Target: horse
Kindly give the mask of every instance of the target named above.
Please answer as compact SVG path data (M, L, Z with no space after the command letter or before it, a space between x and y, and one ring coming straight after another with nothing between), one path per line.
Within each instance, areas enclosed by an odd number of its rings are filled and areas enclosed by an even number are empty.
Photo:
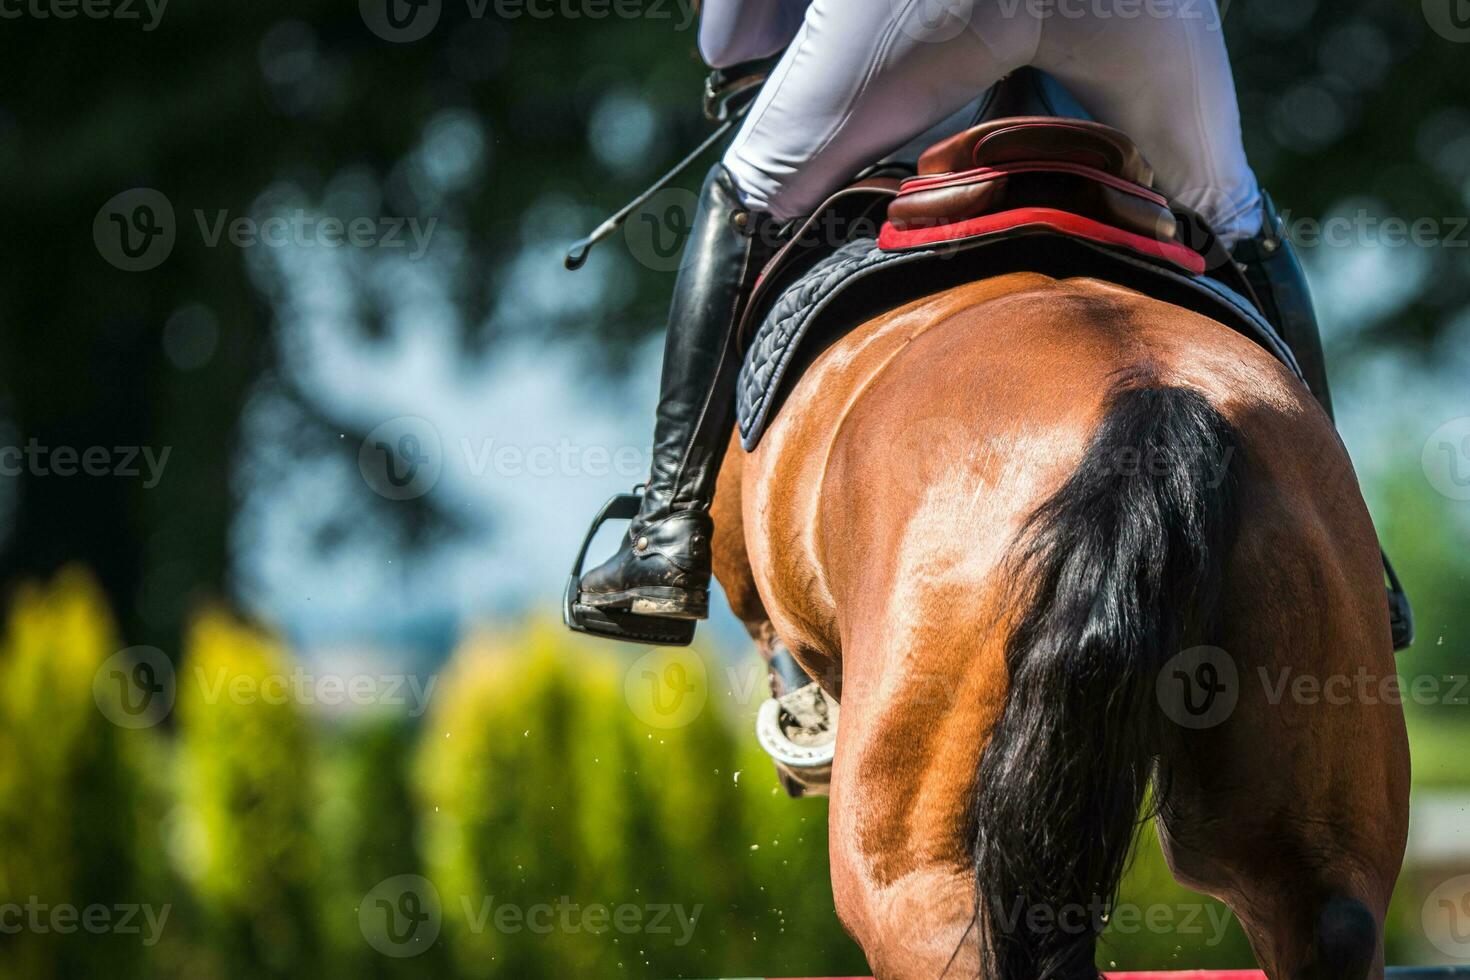
M1343 692L1342 678L1395 677L1377 539L1343 444L1303 384L1263 349L1215 320L1099 279L1012 272L947 288L867 319L816 354L753 451L732 445L713 505L715 572L735 612L768 658L781 643L841 706L829 810L831 880L837 913L881 979L982 976L1004 980L1096 978L1097 935L1145 816L1151 815L1172 873L1183 885L1225 901L1245 930L1263 970L1277 980L1357 980L1384 976L1383 923L1406 840L1409 762L1403 714L1395 699Z

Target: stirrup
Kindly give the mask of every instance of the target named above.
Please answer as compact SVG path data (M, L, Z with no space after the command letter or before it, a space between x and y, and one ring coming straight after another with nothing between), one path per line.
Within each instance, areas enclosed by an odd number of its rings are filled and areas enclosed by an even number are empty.
M1383 565L1388 584L1387 593L1393 650L1398 653L1412 645L1415 635L1414 618L1409 600L1387 555L1383 553Z
M603 525L611 520L632 520L638 513L643 498L638 493L621 493L613 496L598 513L590 527L575 560L564 594L563 605L563 622L573 631L631 643L677 646L688 646L693 640L696 622L692 620L633 614L627 611L593 607L578 602L584 563L592 541Z

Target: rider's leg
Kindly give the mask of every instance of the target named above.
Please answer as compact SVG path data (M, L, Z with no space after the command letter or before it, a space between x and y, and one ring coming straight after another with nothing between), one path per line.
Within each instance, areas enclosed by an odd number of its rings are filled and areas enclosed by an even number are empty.
M582 577L579 598L583 604L680 619L706 616L711 562L709 509L718 468L730 436L734 398L734 331L744 300L771 243L765 217L744 207L727 170L716 164L705 181L674 290L665 347L650 474L640 510L615 556Z
M1213 4L1169 0L1146 7L1135 18L1081 18L1056 15L1045 18L1035 64L1058 78L1096 118L1131 135L1155 170L1158 184L1165 193L1202 214L1242 266L1268 317L1297 357L1312 392L1331 416L1322 346L1306 280L1275 213L1263 195L1245 158L1236 95L1219 16Z
M764 88L724 159L726 169L707 180L684 268L676 284L655 439L655 458L642 510L617 555L582 579L583 602L687 619L704 615L709 575L709 499L732 417L733 362L730 333L755 267L757 240L732 231L731 213L742 210L751 225L764 213L783 220L806 213L855 172L956 111L1012 69L1034 63L1058 76L1099 118L1133 135L1158 171L1163 188L1207 215L1228 244L1250 237L1260 228L1260 195L1242 152L1232 81L1217 22L1159 16L1155 7L1138 17L1104 18L1038 14L1032 6L976 0L966 24L947 14L934 20L931 5L813 0L803 25Z
M855 172L965 105L1009 70L1028 61L1037 31L1024 17L1006 20L993 2L983 44L975 32L925 25L923 3L912 4L897 19L888 3L849 4L846 0L814 0L803 26L760 95L720 167L706 181L674 295L665 352L651 473L641 509L616 555L581 578L581 603L647 615L689 619L706 616L710 563L710 506L716 474L734 421L733 388L737 369L732 332L770 236L760 233L769 212L782 220L807 212Z
M968 24L943 11L936 20L933 3L916 2L851 3L847 0L813 0L800 30L760 94L724 159L748 204L784 220L809 213L831 192L856 173L966 106L1007 73L1031 61L1041 25L1027 4L1009 5L993 0L975 0Z

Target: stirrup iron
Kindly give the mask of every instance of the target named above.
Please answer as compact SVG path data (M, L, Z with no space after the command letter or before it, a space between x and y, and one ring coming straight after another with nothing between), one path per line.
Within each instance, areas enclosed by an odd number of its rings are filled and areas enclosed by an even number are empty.
M584 563L592 541L605 523L616 520L633 520L638 513L643 498L638 493L619 493L610 498L594 519L579 550L569 577L563 600L563 621L573 631L632 643L677 646L687 646L692 642L697 621L635 614L624 610L592 607L578 602Z

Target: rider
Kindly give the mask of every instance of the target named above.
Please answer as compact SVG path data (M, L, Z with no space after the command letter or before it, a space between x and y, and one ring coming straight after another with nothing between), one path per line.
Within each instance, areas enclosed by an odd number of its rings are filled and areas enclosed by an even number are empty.
M1245 272L1274 326L1293 350L1315 395L1331 415L1321 344L1305 278L1273 209L1245 159L1236 98L1219 16L1210 0L1129 0L1073 5L1042 0L938 0L947 7L936 17L935 0L705 0L699 34L701 53L717 69L784 51L723 159L707 175L674 292L667 335L650 473L639 511L615 556L581 577L580 603L641 615L693 620L707 616L712 522L709 513L717 472L732 431L737 357L733 334L745 298L771 248L774 226L810 212L854 174L966 106L1008 73L1028 64L1051 74L1097 119L1130 135L1153 166L1161 192L1202 214Z

